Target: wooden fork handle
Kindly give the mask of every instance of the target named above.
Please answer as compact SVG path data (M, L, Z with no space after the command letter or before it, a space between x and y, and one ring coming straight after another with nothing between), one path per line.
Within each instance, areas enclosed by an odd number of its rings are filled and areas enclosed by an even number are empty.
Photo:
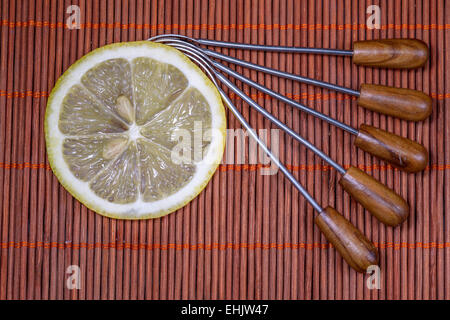
M415 39L386 39L384 40L374 40L358 41L354 43L353 52L353 61L355 64L373 67L392 68L404 68L408 69L422 67L427 61L429 54L428 46L423 41Z
M415 172L422 171L426 166L428 162L428 152L423 146L411 140L394 134L374 127L362 124L358 134L354 142L356 146L369 153L392 164L394 166L407 172Z
M387 187L366 173L359 169L351 166L339 181L342 187L358 202L381 222L387 225L395 227L405 221L409 214L409 207L406 201L392 190Z
M378 85L368 84L362 84L360 90L360 95L357 102L359 105L367 109L399 118L412 121L420 121L425 119L432 113L432 101L431 97L420 91L415 90Z
M372 265L377 265L379 260L378 256L378 252L373 243L364 236L359 229L354 226L343 216L334 209L330 207L326 207L315 219L316 224L324 234L328 241L331 242L336 249L350 266L358 272L366 272L367 268Z

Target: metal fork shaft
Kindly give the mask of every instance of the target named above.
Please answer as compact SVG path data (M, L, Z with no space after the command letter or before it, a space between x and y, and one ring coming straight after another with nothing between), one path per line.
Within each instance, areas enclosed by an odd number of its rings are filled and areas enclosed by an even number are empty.
M192 39L197 43L208 46L212 46L228 48L250 50L258 50L272 52L297 53L319 54L326 55L351 56L353 55L353 51L349 50L327 49L321 48L292 47L280 46L259 45L238 43L219 41L215 40L201 39Z

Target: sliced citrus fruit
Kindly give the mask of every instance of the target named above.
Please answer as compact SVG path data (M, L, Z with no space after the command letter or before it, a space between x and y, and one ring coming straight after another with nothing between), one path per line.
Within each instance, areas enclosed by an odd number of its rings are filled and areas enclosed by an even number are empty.
M46 145L51 168L63 186L75 197L89 208L106 216L124 219L139 219L160 217L184 206L201 192L212 176L221 160L224 151L226 126L225 113L218 91L200 69L175 48L147 41L107 45L95 50L83 57L70 67L57 82L50 95L46 111L45 125Z

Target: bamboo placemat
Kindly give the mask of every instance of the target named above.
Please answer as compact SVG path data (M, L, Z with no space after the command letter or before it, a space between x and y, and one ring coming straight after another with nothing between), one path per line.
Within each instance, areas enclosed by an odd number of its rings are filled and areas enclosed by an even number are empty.
M76 1L14 1L2 0L0 5L1 19L0 66L0 209L0 299L7 299L404 299L450 298L450 203L449 180L450 164L448 50L450 35L450 7L445 0L346 1L195 1L191 0L155 1ZM233 51L225 53L253 62L357 89L360 83L377 83L422 90L432 96L434 109L430 118L422 123L410 123L363 110L348 96L241 69L247 76L355 127L362 123L372 124L423 143L430 151L429 167L422 173L410 175L395 170L353 147L348 134L245 87L257 101L344 166L357 165L405 197L411 205L411 216L402 226L394 229L381 225L343 192L337 181L337 173L284 134L280 133L280 157L322 205L330 204L351 219L380 248L381 290L366 289L367 276L350 270L313 224L313 211L282 175L260 175L261 166L252 164L221 165L206 189L186 207L164 218L144 221L122 221L105 218L88 210L63 189L50 169L46 157L43 122L48 95L57 79L74 61L95 48L111 42L141 40L160 33L178 33L198 37L252 43L325 47L350 49L354 40L405 37L423 39L431 48L430 61L424 69L412 71L388 71L354 66L349 58ZM233 96L234 101L256 129L271 128L269 123ZM381 7L381 29L368 30L366 9L371 3ZM66 25L69 5L79 5L81 15L81 29L69 30ZM80 290L69 290L66 285L69 265L80 266ZM241 128L233 117L228 113L228 128Z

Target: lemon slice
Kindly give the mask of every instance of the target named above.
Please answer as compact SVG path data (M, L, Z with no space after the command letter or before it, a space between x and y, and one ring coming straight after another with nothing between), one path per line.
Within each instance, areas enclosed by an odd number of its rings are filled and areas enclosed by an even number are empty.
M61 184L76 198L89 208L105 216L123 219L138 219L159 217L179 209L199 194L211 178L221 160L225 144L226 121L224 109L218 91L200 69L175 48L147 41L107 45L95 50L83 57L70 67L57 82L50 95L46 110L45 125L46 146L51 167Z

